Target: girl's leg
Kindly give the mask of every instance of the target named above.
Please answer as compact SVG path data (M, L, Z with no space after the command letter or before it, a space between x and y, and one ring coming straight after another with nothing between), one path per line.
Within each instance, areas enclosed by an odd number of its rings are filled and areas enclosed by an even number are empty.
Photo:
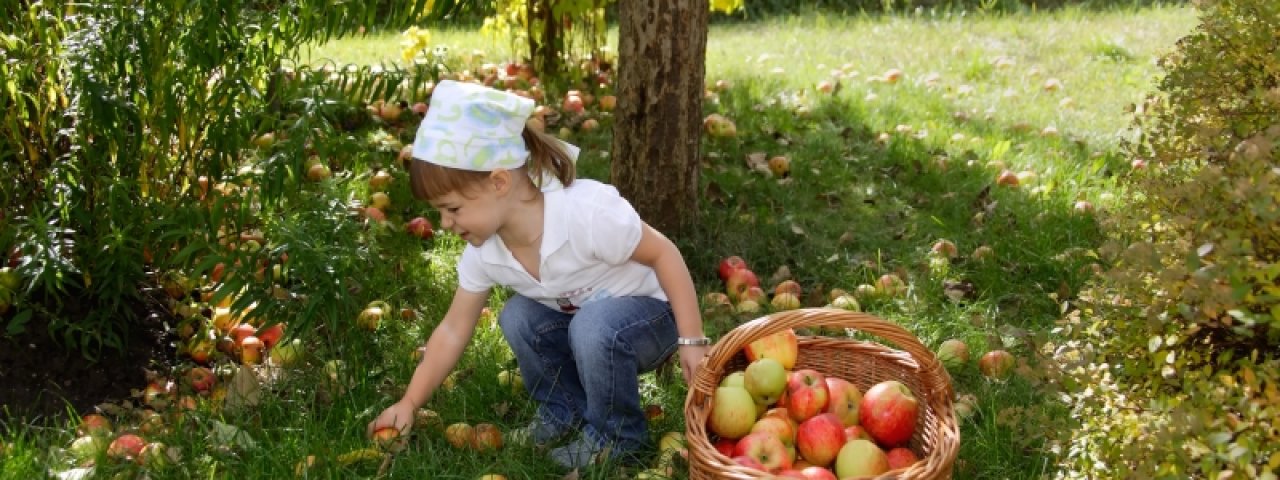
M569 431L581 421L587 402L569 344L569 328L572 316L549 308L527 297L516 295L507 300L498 320L504 336L515 354L527 391L538 404L538 418L527 433L537 445L546 443Z
M553 458L567 466L580 466L592 456L608 444L615 455L644 449L649 442L646 421L640 402L638 374L654 369L676 350L677 331L671 309L667 302L647 297L614 297L587 303L577 312L569 326L568 335L586 401L582 440L553 452Z

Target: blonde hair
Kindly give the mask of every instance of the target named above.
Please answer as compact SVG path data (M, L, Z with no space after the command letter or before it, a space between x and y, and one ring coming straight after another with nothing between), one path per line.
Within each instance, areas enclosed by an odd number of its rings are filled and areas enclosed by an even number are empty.
M409 166L411 193L419 200L428 201L456 192L464 195L490 176L490 171L473 171L447 167L416 159L412 159ZM575 164L560 141L546 134L526 127L521 134L530 155L529 161L517 171L527 171L530 178L545 178L546 173L555 176L565 188L572 183L576 176Z

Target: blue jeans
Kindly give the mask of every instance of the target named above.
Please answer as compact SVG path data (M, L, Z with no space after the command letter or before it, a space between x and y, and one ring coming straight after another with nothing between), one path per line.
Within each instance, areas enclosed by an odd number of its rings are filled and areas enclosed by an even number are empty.
M507 300L498 320L503 333L514 353L529 394L537 402L539 419L564 430L581 425L585 438L599 448L611 443L614 454L642 449L649 443L646 420L641 404L638 375L656 368L675 351L678 333L669 302L647 297L611 297L588 302L574 314L560 312L523 296L516 295Z

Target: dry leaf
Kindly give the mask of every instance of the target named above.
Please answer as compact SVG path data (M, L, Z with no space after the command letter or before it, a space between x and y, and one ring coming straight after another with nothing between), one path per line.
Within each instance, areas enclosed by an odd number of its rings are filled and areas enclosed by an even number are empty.
M793 222L790 226L792 233L802 236L807 236L807 234L801 227L794 223Z
M577 468L562 476L561 480L578 480L580 476Z
M792 274L787 265L782 265L770 276L767 282L768 285L775 285L785 280L792 278Z
M261 402L261 387L257 374L251 366L242 365L240 369L235 373L228 388L225 403L226 408L233 410L242 407L255 407Z

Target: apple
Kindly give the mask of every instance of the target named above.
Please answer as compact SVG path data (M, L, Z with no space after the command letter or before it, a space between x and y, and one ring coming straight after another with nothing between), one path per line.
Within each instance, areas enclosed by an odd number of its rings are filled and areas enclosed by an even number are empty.
M160 407L165 406L170 398L174 396L174 386L171 381L163 380L158 380L150 383L144 388L143 399L144 403L153 407Z
M957 419L962 420L971 416L978 410L977 400L975 396L971 394L963 394L958 397L954 404L954 409Z
M751 314L759 313L761 309L760 305L757 301L744 299L739 302L735 308L738 313Z
M392 175L387 170L379 170L372 175L368 181L370 189L375 192L384 192L392 181L393 179Z
M461 422L449 425L445 430L445 438L454 448L467 448L475 442L475 429L471 425Z
M102 436L87 435L76 438L67 449L76 460L83 461L94 460L107 449L108 444Z
M775 434L763 432L747 434L737 442L733 453L735 457L745 456L754 459L760 463L766 471L774 472L783 469L790 468L792 459L787 449Z
M577 114L581 113L585 110L584 101L579 95L569 95L562 101L562 109L567 112Z
M98 414L87 414L82 417L78 430L83 435L103 436L111 434L112 430L112 424L105 416Z
M398 451L404 447L404 442L402 442L400 431L393 427L382 427L373 432L372 436L372 440L379 449L385 451Z
M808 480L838 480L834 473L829 469L817 466L809 466L800 470L800 478Z
M846 441L845 428L840 418L833 414L827 413L822 413L802 422L797 429L796 445L802 457L810 464L824 467L830 465L835 459L841 447Z
M131 461L137 458L146 444L145 440L137 435L133 434L122 434L114 439L109 445L107 451L108 457L117 460L127 460Z
M362 211L362 215L371 221L380 223L386 221L386 216L384 212L380 209L376 207L371 206L363 209Z
M733 457L733 451L737 443L735 439L719 438L713 445L716 451L727 457Z
M725 312L733 311L733 305L727 294L720 292L709 292L703 296L704 313Z
M894 470L908 467L916 463L919 459L917 455L910 449L903 447L898 447L889 450L886 455L889 469Z
M879 475L889 470L888 460L886 454L872 442L867 440L854 440L846 443L839 451L835 464L835 473L839 479Z
M989 378L998 379L1003 379L1007 377L1014 367L1015 361L1013 355L1004 350L994 350L988 352L981 357L979 361L979 367L983 375Z
M283 337L285 324L281 323L275 323L261 329L255 334L262 342L265 349L272 349L279 341Z
M511 369L507 369L498 373L497 381L500 386L508 387L514 393L519 393L525 391L524 382L522 377L518 370Z
M158 442L152 442L145 445L140 451L136 459L137 463L153 469L162 469L169 465L171 460L167 451L168 447L164 443Z
M378 209L384 211L390 206L390 197L384 192L375 192L370 195L370 206Z
M841 378L829 376L825 378L828 391L828 404L825 412L832 414L839 418L844 426L856 425L859 421L859 409L863 395L860 389L852 383Z
M235 346L236 345L240 345L246 337L255 336L257 331L257 328L250 324L246 323L241 323L232 328L229 334Z
M207 392L212 388L216 381L216 377L212 371L205 367L198 366L191 369L188 373L188 378L193 389L198 392Z
M580 129L584 131L592 131L599 128L599 123L596 119L592 118L588 118L581 123Z
M896 69L891 69L885 72L883 78L886 83L893 84L897 82L902 78L904 74L901 70L894 68ZM842 474L841 477L845 477Z
M851 295L843 295L836 298L831 302L831 307L860 313L861 309L860 303Z
M256 365L261 363L263 348L262 342L255 336L248 336L243 339L240 345L240 355L241 363L245 365Z
M993 258L994 254L992 247L985 245L983 245L978 247L972 252L971 257L973 260L981 262Z
M875 287L877 292L892 296L896 296L906 291L905 283L898 275L890 273L891 274L885 274L878 278L877 283Z
M873 440L866 430L859 425L852 425L846 427L844 430L845 438L846 442L851 441L856 439Z
M800 284L793 280L784 280L776 285L774 288L774 294L779 295L785 293L790 293L798 297L802 295L802 288Z
M734 270L745 269L749 270L748 266L742 258L738 256L731 256L723 259L719 264L718 273L721 280L727 282L730 275Z
M751 434L760 433L767 433L776 436L787 448L793 448L795 445L797 429L797 425L788 418L776 416L764 416L754 423L750 432Z
M744 386L751 395L756 404L763 405L770 405L776 402L787 385L787 373L780 362L772 358L765 357L754 361L749 364L744 373Z
M426 217L415 217L406 224L406 231L411 234L424 240L432 239L434 233L432 224Z
M668 459L673 458L677 455L687 459L688 453L684 433L673 431L671 432L666 432L661 438L659 442L659 449L660 455Z
M475 450L484 451L499 450L503 445L503 439L501 431L496 425L489 423L479 423L474 428L474 434L471 446Z
M444 429L442 417L436 412L432 410L424 408L419 408L415 413L414 428L422 429L430 431L439 431Z
M745 388L745 370L739 371L732 372L723 378L718 386L721 387L736 387Z
M793 329L787 329L758 339L751 342L743 349L748 360L753 362L761 358L772 358L781 363L784 369L789 370L794 369L797 359L799 350L798 343L798 337Z
M752 286L747 288L739 300L742 301L753 301L759 304L767 303L768 299L763 289L758 286Z
M997 185L1015 187L1019 185L1019 177L1013 172L1007 169L1000 172L996 180Z
M954 258L958 256L958 249L954 243L945 239L941 239L934 243L930 250L932 254L948 258Z
M1076 212L1084 214L1092 213L1094 210L1093 204L1087 201L1081 200L1075 202L1073 207Z
M732 137L736 136L736 126L732 120L720 114L713 113L704 118L703 125L709 136L719 138Z
M383 309L377 306L369 306L360 313L357 319L357 325L361 328L370 331L376 330L384 313Z
M826 410L829 402L829 394L825 380L825 376L813 369L800 369L792 372L788 380L787 389L787 400L786 407L791 418L798 422L803 422Z
M617 100L616 96L612 95L603 95L598 99L598 103L601 110L605 111L609 111L613 110L616 106Z
M835 84L828 80L819 81L816 87L818 91L822 93L829 94L833 93L835 88Z
M937 353L938 359L948 368L957 368L962 366L969 361L969 352L966 344L958 339L950 339L943 342L939 347Z
M860 407L860 425L881 445L889 447L901 446L910 439L915 430L919 408L919 403L908 387L900 382L891 380L878 383L870 388L863 397Z
M753 457L747 456L735 456L730 459L739 465L750 468L762 471L767 471L766 467Z
M781 311L798 309L801 305L799 298L794 294L785 291L784 293L776 294L770 303L775 310Z
M757 419L757 409L751 394L743 387L718 387L715 392L709 422L710 429L722 438L738 439L749 433L752 426Z
M657 404L649 404L644 409L644 414L648 422L657 422L661 420L666 416L661 406Z
M275 348L271 349L270 357L277 366L284 367L289 367L295 365L300 359L303 352L303 346L300 339L295 338L289 342L278 346Z
M758 279L754 272L746 268L736 270L730 273L728 280L726 280L726 291L729 297L733 300L741 300L749 287L758 287L759 283Z
M309 166L306 172L306 177L313 182L318 182L330 178L331 174L329 167L321 163L317 163Z
M789 175L791 168L791 163L789 157L783 156L774 156L769 159L767 164L770 172L774 177L781 178L785 178Z
M210 338L193 338L187 349L188 355L197 363L203 365L208 365L215 350L215 344Z

